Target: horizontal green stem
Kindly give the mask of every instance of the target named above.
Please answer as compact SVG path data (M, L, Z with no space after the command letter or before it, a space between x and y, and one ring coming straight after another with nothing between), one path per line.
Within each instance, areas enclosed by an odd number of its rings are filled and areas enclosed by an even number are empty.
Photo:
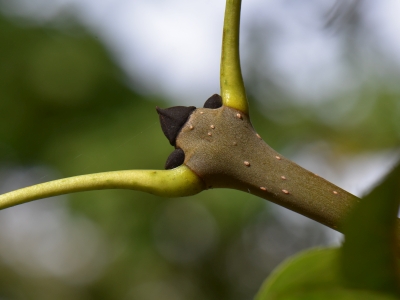
M188 168L183 165L179 167L171 170L134 170L118 171L90 174L66 178L35 185L0 195L0 209L2 209L35 200L65 194L92 190L113 189L128 189L146 192L159 196L174 197L190 196L198 193L204 189L203 184L199 177Z

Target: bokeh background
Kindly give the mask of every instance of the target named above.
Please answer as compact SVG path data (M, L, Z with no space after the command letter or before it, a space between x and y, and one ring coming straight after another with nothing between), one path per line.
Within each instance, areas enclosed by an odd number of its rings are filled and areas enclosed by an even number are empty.
M154 106L189 105L201 106L209 96L219 91L219 61L223 16L225 1L136 0L0 0L0 193L29 185L69 176L122 169L161 169L172 148L161 132ZM308 247L339 244L341 235L310 220L246 193L228 190L210 190L190 198L165 199L133 191L95 191L41 200L0 211L0 300L39 299L144 299L194 299L252 299L265 277L285 258ZM354 0L350 1L320 0L243 0L241 50L243 71L251 108L252 122L262 136L273 148L305 167L359 196L369 189L397 159L400 136L400 3L396 0Z

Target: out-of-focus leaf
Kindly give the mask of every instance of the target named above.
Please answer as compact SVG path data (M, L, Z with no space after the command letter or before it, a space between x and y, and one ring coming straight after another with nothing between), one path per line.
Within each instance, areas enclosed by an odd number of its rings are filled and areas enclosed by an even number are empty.
M285 262L269 277L260 290L255 299L256 300L273 300L277 299L291 300L336 299L351 299L386 300L397 299L396 297L376 292L362 290L350 289L344 287L339 263L340 255L340 249L336 248L329 248L327 249L315 249L307 251L289 259Z
M289 259L280 266L276 270L267 280L263 285L260 291L256 297L256 300L271 299L281 299L287 297L298 296L300 292L308 292L318 290L326 290L334 287L339 286L340 282L338 276L337 262L338 256L338 249L315 249L301 254Z
M346 238L341 254L341 265L346 285L351 288L366 289L384 292L390 292L399 295L399 284L397 264L397 259L395 254L396 248L397 217L400 195L400 164L398 164L382 182L366 196L365 196L361 202L350 214L344 226L344 231Z
M379 293L373 293L369 291L358 290L336 289L325 291L304 292L296 293L286 296L282 297L278 299L291 300L351 300L362 299L365 300L390 300L399 299L396 297L387 295ZM277 299L279 298L268 297L267 299Z

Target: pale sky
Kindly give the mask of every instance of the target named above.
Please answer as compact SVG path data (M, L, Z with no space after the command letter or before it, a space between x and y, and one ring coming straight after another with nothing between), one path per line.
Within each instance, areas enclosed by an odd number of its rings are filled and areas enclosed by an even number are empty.
M28 15L38 20L48 20L55 16L63 9L68 9L106 43L123 69L141 85L153 93L162 93L168 95L174 103L201 105L210 95L219 91L219 67L222 27L225 0L203 0L199 1L173 0L12 0L0 5L12 14ZM279 36L274 37L274 47L269 54L272 59L272 71L286 80L292 93L306 99L317 100L322 96L341 89L351 88L352 80L340 62L340 44L331 34L322 34L320 29L324 20L315 19L315 12L323 12L327 15L334 4L335 0L311 0L303 1L285 0L243 0L242 5L242 57L249 55L245 46L251 25L268 23L280 29ZM364 0L365 19L371 29L371 44L375 46L386 56L390 57L400 69L400 40L398 36L400 29L400 19L398 15L400 8L400 0ZM246 71L245 59L242 59L242 69Z

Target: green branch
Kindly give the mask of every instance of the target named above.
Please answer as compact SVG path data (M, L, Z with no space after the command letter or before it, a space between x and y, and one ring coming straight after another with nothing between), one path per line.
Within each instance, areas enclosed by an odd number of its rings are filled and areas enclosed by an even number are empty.
M239 43L240 16L241 4L241 0L227 0L226 5L223 31L222 52L221 56L220 79L221 94L224 105L239 110L248 115L249 113L248 104L244 85L240 66Z
M110 189L127 189L147 192L155 195L167 197L178 197L194 195L200 192L204 189L204 183L190 169L185 166L181 166L171 170L134 170L118 171L90 174L66 178L35 185L0 195L0 209L6 208L39 199L70 193L95 190Z

